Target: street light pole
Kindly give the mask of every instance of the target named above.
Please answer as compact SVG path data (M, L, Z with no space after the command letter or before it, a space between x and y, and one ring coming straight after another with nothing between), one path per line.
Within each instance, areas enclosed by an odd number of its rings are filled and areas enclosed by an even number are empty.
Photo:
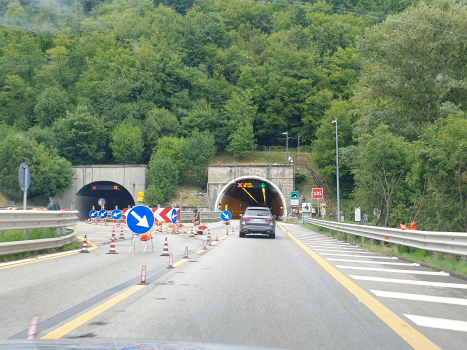
M337 192L337 221L340 221L340 202L339 183L339 173L338 154L338 135L337 116L336 119L332 121L333 125L335 122L336 128L336 172Z

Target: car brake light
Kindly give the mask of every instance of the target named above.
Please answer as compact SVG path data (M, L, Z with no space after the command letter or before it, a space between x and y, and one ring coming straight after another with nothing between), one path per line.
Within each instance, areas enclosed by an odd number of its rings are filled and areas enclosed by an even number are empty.
M271 222L275 219L271 218L266 218L265 220L268 222Z
M241 219L244 221L249 221L252 219L245 217Z

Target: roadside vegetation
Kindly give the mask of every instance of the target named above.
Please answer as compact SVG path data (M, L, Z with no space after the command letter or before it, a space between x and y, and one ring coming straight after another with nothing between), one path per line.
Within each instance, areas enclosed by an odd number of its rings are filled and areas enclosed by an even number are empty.
M0 262L7 262L25 259L35 258L41 255L50 254L69 251L72 250L76 250L81 248L81 244L78 240L69 244L59 248L52 248L43 250L20 253L5 255L0 256Z

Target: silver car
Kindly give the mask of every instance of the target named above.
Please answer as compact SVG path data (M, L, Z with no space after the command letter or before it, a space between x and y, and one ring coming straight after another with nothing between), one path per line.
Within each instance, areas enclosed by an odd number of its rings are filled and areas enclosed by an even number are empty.
M244 238L245 234L264 234L269 235L270 238L275 239L275 217L277 216L271 214L269 208L265 207L248 207L243 215L241 215L239 236Z

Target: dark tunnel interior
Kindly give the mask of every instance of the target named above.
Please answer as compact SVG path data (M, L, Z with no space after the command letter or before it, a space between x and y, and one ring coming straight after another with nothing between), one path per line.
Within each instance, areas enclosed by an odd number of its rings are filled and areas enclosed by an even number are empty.
M126 207L135 205L133 198L127 189L117 183L109 181L97 181L89 184L80 189L75 196L72 205L74 209L79 211L79 218L81 219L88 218L89 211L91 211L93 206L94 206L96 210L100 210L100 206L98 204L98 199L103 198L106 200L105 209L112 210L116 207L121 210Z
M278 217L283 215L283 204L280 196L276 189L268 182L251 179L244 179L234 183L226 190L220 201L220 206L219 210L225 210L227 204L227 208L232 214L232 218L239 218L248 206L255 206L270 207L272 214Z

